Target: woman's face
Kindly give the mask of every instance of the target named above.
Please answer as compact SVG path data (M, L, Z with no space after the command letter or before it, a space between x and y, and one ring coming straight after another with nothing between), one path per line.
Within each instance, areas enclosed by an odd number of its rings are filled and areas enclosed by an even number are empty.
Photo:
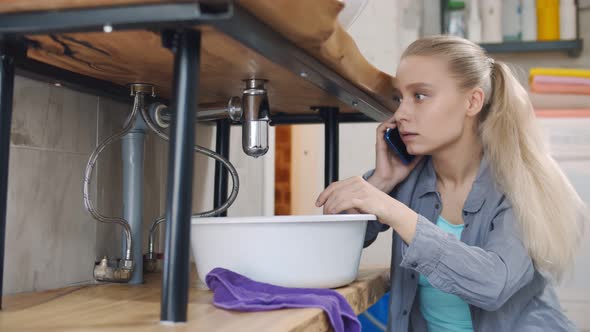
M451 75L445 60L439 57L417 56L409 56L402 59L397 70L396 83L400 105L394 115L394 119L409 153L416 155L432 155L459 140L465 131L469 128L473 128L474 117L471 111L473 100L473 91L464 91L458 87L458 82Z

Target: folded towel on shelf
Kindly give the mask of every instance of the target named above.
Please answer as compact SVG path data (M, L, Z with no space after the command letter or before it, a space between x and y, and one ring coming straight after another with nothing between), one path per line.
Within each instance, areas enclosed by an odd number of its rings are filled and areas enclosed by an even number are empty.
M590 85L590 78L571 77L565 76L553 76L537 75L532 78L532 82L536 83L545 84L554 84L575 85Z
M529 72L529 76L531 79L535 76L552 76L569 77L590 78L590 70L583 69L561 68L531 68Z
M530 91L536 93L566 94L583 95L590 95L590 85L561 84L553 83L540 83L533 80L530 85Z
M585 109L548 109L536 110L535 113L538 118L590 118L590 108Z
M581 109L590 108L590 96L586 95L564 94L553 94L529 93L530 98L534 109Z
M254 281L237 273L221 268L216 268L207 274L206 279L207 286L214 292L213 304L220 308L245 312L266 311L284 308L320 308L325 312L332 327L337 332L342 332L346 331L355 332L361 331L361 325L353 310L344 297L334 290L328 289L293 288L281 287Z

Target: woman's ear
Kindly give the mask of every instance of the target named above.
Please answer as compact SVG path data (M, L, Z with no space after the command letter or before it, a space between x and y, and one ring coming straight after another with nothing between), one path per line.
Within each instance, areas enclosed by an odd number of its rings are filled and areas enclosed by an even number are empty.
M483 89L477 87L468 92L468 106L467 110L466 115L470 117L473 117L479 114L479 112L483 109L485 96Z

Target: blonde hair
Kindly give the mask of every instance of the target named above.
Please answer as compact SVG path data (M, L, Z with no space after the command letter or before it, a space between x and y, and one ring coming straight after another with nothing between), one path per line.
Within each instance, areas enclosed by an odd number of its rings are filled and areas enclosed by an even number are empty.
M534 111L526 90L518 81L506 64L489 58L481 47L465 39L448 36L435 36L417 40L409 46L402 56L441 56L447 60L452 75L463 89L481 87L485 95L484 105L479 118L479 132L486 156L489 161L497 183L511 203L522 232L523 242L537 269L549 273L555 278L559 280L572 264L580 241L584 221L588 215L587 208L550 153L535 117Z

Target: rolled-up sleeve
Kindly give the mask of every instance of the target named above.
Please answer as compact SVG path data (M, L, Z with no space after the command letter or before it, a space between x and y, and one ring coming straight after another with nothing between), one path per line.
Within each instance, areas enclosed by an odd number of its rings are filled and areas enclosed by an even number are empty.
M425 217L419 215L414 238L405 251L401 265L403 267L415 270L425 276L433 287L458 296L467 302L484 310L491 311L497 310L515 293L531 281L534 274L534 268L530 257L519 236L516 221L511 208L506 208L497 213L491 222L487 239L482 247L470 246L460 241L454 236L443 231Z
M387 230L390 227L375 220L374 220L368 222L366 231L365 236L363 248L370 246L376 239L379 233ZM364 180L368 180L374 173L374 169L367 172L362 176Z

